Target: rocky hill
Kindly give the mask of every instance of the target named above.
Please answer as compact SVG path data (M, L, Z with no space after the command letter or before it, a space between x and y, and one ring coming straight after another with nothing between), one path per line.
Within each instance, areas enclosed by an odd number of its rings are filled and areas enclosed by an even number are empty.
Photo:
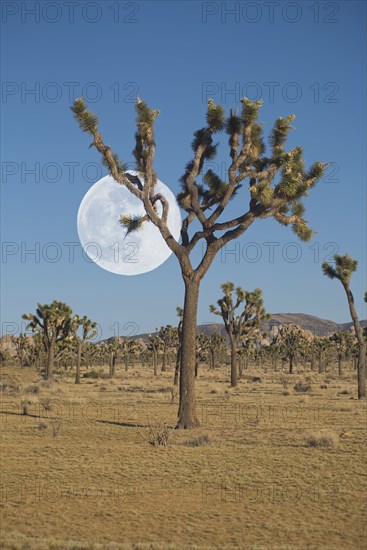
M262 325L262 331L269 333L272 326L276 325L297 324L303 329L311 332L317 336L323 336L341 330L348 330L353 326L352 322L339 324L331 320L320 319L319 317L301 313L276 313L271 315L271 319ZM224 336L225 336L225 332L224 325L219 323L206 323L197 326L197 331L209 335L216 331ZM146 340L149 334L145 333L134 336L134 338L139 338ZM361 323L362 327L367 327L367 320L363 320ZM154 331L151 335L156 335Z

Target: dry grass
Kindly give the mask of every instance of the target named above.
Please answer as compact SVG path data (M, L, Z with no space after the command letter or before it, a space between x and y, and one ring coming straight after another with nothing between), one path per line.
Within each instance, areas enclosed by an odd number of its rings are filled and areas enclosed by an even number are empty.
M366 419L364 402L336 395L335 386L308 395L305 401L299 394L281 395L278 373L256 367L245 371L246 377L261 377L261 382L248 384L245 377L235 389L230 389L229 366L209 371L202 365L197 383L198 413L202 428L189 432L174 430L178 405L171 403L173 372L161 373L153 380L152 370L138 366L119 377L110 384L105 380L82 379L81 385L74 385L73 376L61 378L59 383L43 384L34 369L2 368L1 461L2 498L1 503L1 548L9 550L114 550L199 549L314 550L365 549L365 493ZM315 449L304 444L313 432L338 434L339 446ZM166 423L169 433L168 446L149 445L149 426L156 426ZM25 388L32 385L41 386L41 396L26 394L25 399L32 399L27 415L22 415L20 404ZM356 382L353 376L342 381L342 387L355 394ZM316 372L312 377L317 389L324 380ZM40 400L51 399L53 409L45 410ZM299 379L306 383L306 375L297 374ZM99 389L102 384L108 388L104 392Z

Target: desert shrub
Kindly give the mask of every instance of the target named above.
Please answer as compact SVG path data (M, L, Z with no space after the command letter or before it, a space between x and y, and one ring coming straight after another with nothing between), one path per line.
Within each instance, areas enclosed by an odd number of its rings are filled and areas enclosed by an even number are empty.
M89 378L96 379L100 377L99 373L96 371L93 370L83 373L83 378Z
M262 380L261 377L257 376L251 376L248 378L248 382L251 383L261 383Z
M352 393L349 390L345 389L339 392L338 393L337 395L349 395Z
M53 419L51 423L52 429L53 437L57 437L61 432L62 424L60 419Z
M166 423L159 423L155 426L149 424L149 444L156 447L159 446L168 446L169 433L169 429Z
M334 432L326 431L320 431L318 432L314 432L309 435L306 442L308 447L319 447L336 448L338 444L338 436Z
M40 403L44 409L44 410L49 411L52 409L52 402L50 398L43 398L39 401Z
M287 390L289 386L290 382L290 378L284 375L283 374L280 378L280 382L284 389Z
M172 388L170 387L150 388L146 388L139 386L130 386L132 387L127 387L123 389L127 392L136 393L140 392L149 394L158 393L171 393Z
M25 398L24 397L21 401L21 409L22 415L28 415L29 409L29 407L31 403L32 402Z
M282 395L285 396L289 396L290 394L291 393L287 390L286 390L282 392Z
M196 447L203 446L209 443L209 437L207 434L203 434L193 439L182 442L181 445L192 447Z
M218 392L219 391L215 389L211 389L213 390L210 390L210 394L217 394Z
M18 384L11 382L1 381L0 384L0 390L4 392L13 393L19 393L20 391L20 387Z
M55 380L53 379L45 379L47 380L43 380L38 384L43 387L50 388L54 386L55 384Z
M48 424L45 422L41 421L37 426L38 429L40 430L44 430L48 428Z
M28 386L25 390L26 393L37 395L40 391L40 387L37 385L30 385L32 386Z
M298 393L306 393L311 391L311 384L307 382L298 381L294 386L294 391L296 391Z

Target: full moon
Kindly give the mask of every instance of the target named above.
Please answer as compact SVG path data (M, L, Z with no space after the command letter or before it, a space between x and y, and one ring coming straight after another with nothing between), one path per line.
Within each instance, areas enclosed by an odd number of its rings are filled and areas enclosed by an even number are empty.
M145 215L144 207L141 201L136 197L123 185L119 184L109 175L101 179L92 186L85 195L79 207L77 218L77 228L80 241L87 255L91 260L104 269L119 275L135 275L145 273L155 269L165 262L172 253L160 233L159 229L151 222L144 222L143 226L137 231L127 234L126 229L119 224L120 215ZM154 191L163 194L169 203L168 226L174 238L178 240L181 228L181 214L174 195L165 184L158 180ZM158 202L157 211L160 216L163 208ZM136 171L128 171L129 174L138 175Z

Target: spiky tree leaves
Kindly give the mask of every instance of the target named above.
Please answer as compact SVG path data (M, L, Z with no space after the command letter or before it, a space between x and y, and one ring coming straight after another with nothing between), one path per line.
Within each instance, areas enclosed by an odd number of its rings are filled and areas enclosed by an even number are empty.
M32 332L41 332L44 344L47 351L47 357L46 376L48 379L52 378L54 363L56 349L56 345L64 340L68 337L71 328L72 318L71 320L72 309L66 304L59 301L53 301L50 305L46 304L38 304L37 310L35 315L30 313L22 315L23 319L29 321L27 328L32 330Z
M238 367L237 356L238 346L242 339L248 338L250 334L253 334L259 330L261 321L267 317L264 309L261 289L256 289L252 292L244 290L238 286L236 288L232 282L225 282L221 286L224 296L217 301L219 309L213 305L210 306L210 313L221 316L224 322L225 329L229 337L231 348L231 386L236 386L238 377ZM244 303L243 311L238 315L236 315L236 310Z
M346 293L349 308L354 327L359 349L358 366L358 398L361 399L366 397L366 344L363 337L363 333L354 304L354 298L350 288L350 280L353 273L357 270L358 261L353 259L350 255L346 254L342 256L337 254L336 253L333 257L335 264L334 266L325 261L322 265L323 274L332 279L336 278L340 281Z
M298 147L288 151L284 148L295 115L277 119L270 137L270 152L266 154L262 126L257 120L262 102L254 102L245 97L241 101L241 112L232 111L226 117L223 107L209 99L204 126L195 131L192 145L193 157L187 164L181 180L181 190L178 196L179 203L186 212L181 229L181 243L175 240L167 223L169 207L167 199L155 190L157 179L153 166L155 152L154 123L159 112L151 109L147 104L138 98L136 104L136 129L134 154L138 176L128 174L114 152L103 141L95 115L88 110L82 97L71 107L81 129L93 137L92 146L96 147L114 180L123 185L143 203L146 215L143 219L122 219L122 226L129 232L138 230L146 223L153 223L159 230L167 245L178 258L185 287L185 295L180 358L180 398L177 428L189 428L198 426L194 380L197 305L200 284L219 250L232 240L240 237L256 219L272 218L286 226L291 226L294 232L303 240L311 239L312 232L303 216L302 200L323 174L326 164L316 163L307 171L304 166L302 148ZM230 164L227 171L227 177L223 180L209 171L203 174L205 162L215 157L218 145L212 139L223 130L228 134ZM247 205L239 215L231 219L223 219L226 207L240 189L249 190ZM206 248L198 265L194 268L189 255L200 241L205 242ZM190 234L191 224L197 220L200 227Z
M352 273L356 271L358 265L358 261L353 259L347 253L343 256L336 254L333 257L335 263L335 267L325 261L322 265L323 274L332 279L336 278L344 285L350 286L349 285Z
M126 229L126 236L131 233L138 230L139 229L143 226L144 221L147 221L147 216L127 215L121 215L119 219L119 222L121 226L125 229Z

